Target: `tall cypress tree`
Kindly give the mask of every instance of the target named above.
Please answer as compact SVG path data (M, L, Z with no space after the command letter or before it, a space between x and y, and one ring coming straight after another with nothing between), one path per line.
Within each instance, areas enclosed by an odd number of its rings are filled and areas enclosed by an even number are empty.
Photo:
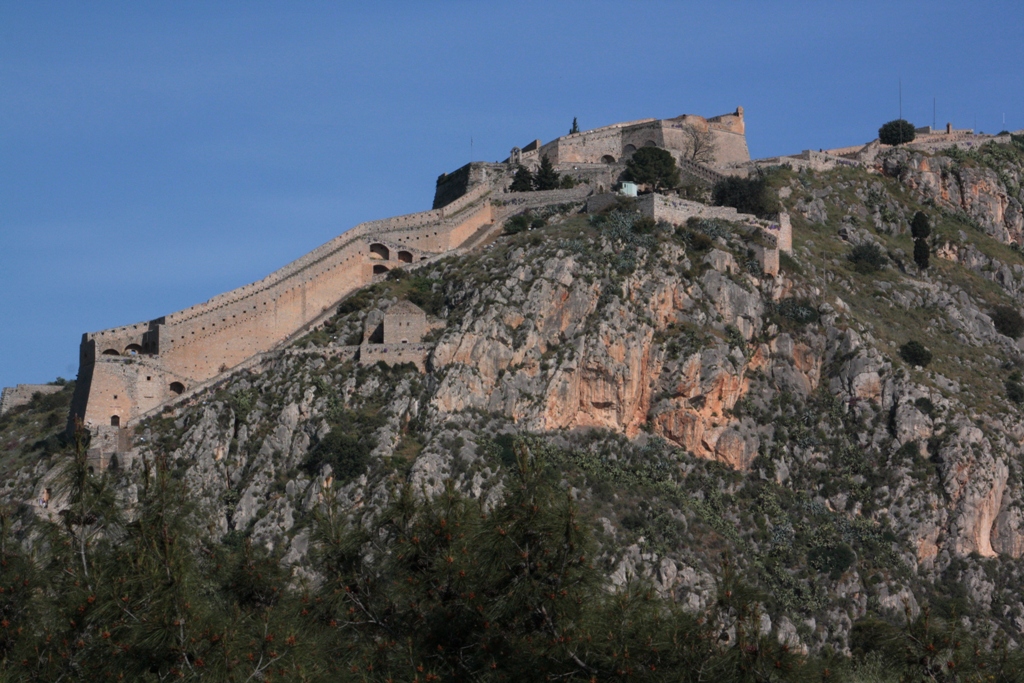
M918 238L914 240L914 246L913 257L915 262L920 269L927 269L929 266L930 257L929 248L926 239L922 238Z
M911 224L911 234L914 239L924 239L930 236L931 230L930 222L926 214L918 210L914 215Z
M927 243L927 239L931 233L931 229L930 222L926 214L918 210L914 215L911 222L911 233L914 239L914 244L913 259L920 269L927 269L929 266L929 248Z

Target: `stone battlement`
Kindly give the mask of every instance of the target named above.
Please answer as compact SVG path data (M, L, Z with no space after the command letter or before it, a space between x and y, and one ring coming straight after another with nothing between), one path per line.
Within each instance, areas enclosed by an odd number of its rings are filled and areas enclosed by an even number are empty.
M149 321L83 335L80 353L79 381L72 410L90 428L128 426L141 416L250 359L277 346L332 309L341 298L394 267L406 267L458 247L480 229L494 222L488 186L476 187L443 208L360 224L261 280L217 296L208 301Z

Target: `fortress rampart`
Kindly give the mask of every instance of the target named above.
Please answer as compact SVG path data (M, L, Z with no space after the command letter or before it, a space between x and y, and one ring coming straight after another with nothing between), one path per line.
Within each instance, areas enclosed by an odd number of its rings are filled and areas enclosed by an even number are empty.
M56 393L62 390L62 386L54 384L19 384L13 387L4 387L0 393L0 416L12 409L29 403L35 394L49 394Z
M384 276L392 268L411 267L482 243L506 217L533 207L583 201L605 182L609 188L621 172L625 158L639 147L653 145L669 149L681 158L685 147L684 130L689 125L713 132L723 162L749 161L744 134L743 112L741 107L735 113L709 119L688 115L667 120L645 119L566 136L542 146L538 140L514 152L507 163L474 162L439 178L432 210L362 223L256 282L216 296L202 303L147 321L82 335L78 378L71 417L79 417L92 432L101 457L108 450L122 448L129 439L127 427L172 402L219 383L228 371L256 366L266 354L330 316L335 305L349 293ZM562 171L592 183L567 190L526 193L506 192L517 162L535 163L547 152ZM414 336L378 347L368 346L360 354L361 362L408 360L423 368L427 348ZM656 205L654 212L677 210Z
M153 320L83 335L80 351L79 379L72 410L90 429L126 427L142 415L283 342L326 313L346 294L371 282L374 275L455 249L494 220L487 185L479 185L440 209L364 223L357 226L261 280L217 296L205 302Z

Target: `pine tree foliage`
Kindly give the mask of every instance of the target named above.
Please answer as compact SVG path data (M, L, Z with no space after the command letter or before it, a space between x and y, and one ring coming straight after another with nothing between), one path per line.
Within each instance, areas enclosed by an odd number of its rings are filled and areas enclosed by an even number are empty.
M510 191L515 192L521 192L532 191L534 188L534 180L533 175L528 168L520 165L516 172L510 187Z
M68 513L46 523L46 540L28 553L11 536L11 510L0 511L0 680L23 681L384 681L781 681L833 680L834 668L856 671L866 654L849 662L804 657L761 630L761 606L766 597L739 581L728 559L723 562L715 602L702 612L688 612L636 576L619 589L608 586L601 549L591 531L594 525L559 482L559 471L543 452L516 440L504 496L489 506L460 494L450 482L433 498L405 483L395 485L384 508L342 507L328 482L312 512L311 557L317 576L308 580L291 576L278 555L266 552L235 530L215 544L194 533L204 514L190 503L183 473L165 454L146 455L136 500L129 504L111 495L113 473L91 473L83 443L68 453L60 484ZM1020 654L996 642L995 650L984 650L957 621L944 622L925 616L902 627L884 622L857 623L853 643L905 680L971 680L981 672L1009 682L1021 669Z
M546 154L541 159L540 165L534 177L534 189L540 191L558 189L560 184L560 176L555 170Z
M913 124L903 119L896 119L883 124L878 131L880 142L887 145L898 145L913 141L916 136L916 131Z
M628 178L639 184L650 184L655 190L677 187L680 183L680 173L675 160L671 153L666 150L656 147L642 147L635 152L626 163Z

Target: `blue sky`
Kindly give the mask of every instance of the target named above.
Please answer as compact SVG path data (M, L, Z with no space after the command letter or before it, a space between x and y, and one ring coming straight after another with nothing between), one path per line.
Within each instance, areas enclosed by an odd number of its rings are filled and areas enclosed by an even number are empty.
M756 157L865 142L898 113L898 82L903 79L903 116L922 126L931 123L934 96L938 122L994 132L1024 128L1024 2L633 2L179 2L0 2L0 386L75 377L80 333L158 317L262 277L359 222L430 208L435 177L472 160L503 160L512 146L565 134L575 115L584 129L635 118L724 113L745 106L749 148Z

